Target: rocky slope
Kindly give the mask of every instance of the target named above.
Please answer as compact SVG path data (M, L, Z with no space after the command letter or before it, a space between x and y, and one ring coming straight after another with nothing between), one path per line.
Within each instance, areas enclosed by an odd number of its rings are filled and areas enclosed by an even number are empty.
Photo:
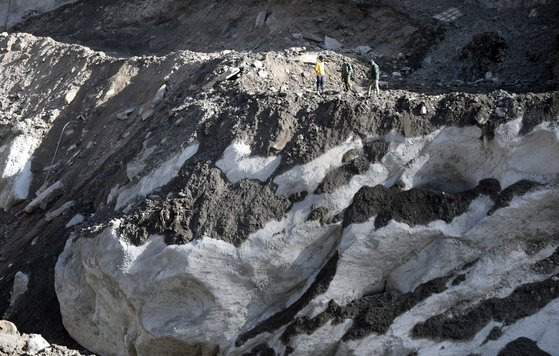
M50 341L78 349L73 340L101 355L321 354L472 354L557 353L559 314L559 219L559 94L556 89L551 68L539 60L529 65L535 77L547 82L466 81L437 85L438 80L420 81L433 71L424 58L442 61L452 44L469 53L480 48L472 34L465 43L463 35L431 19L422 21L406 2L326 4L322 13L341 25L328 34L314 7L280 2L264 6L253 3L146 1L77 2L19 25L16 29L34 32L0 35L0 244L0 310L25 333L39 333ZM380 60L383 70L381 96L366 97L366 62L372 55ZM324 97L313 93L313 64L319 52L325 55L329 73ZM353 92L344 93L336 71L344 60L352 61L358 75ZM318 49L319 43L295 35L334 36L348 44L335 52ZM212 18L227 7L227 20L204 32L181 31L185 23L198 30L203 17ZM505 77L523 74L507 51L498 66ZM554 4L538 7L542 24L557 30L547 16L558 11ZM372 39L357 23L362 15L379 35ZM545 43L541 58L553 58L554 43ZM479 21L491 30L491 11ZM529 13L530 8L513 8L509 14ZM360 44L376 48L372 53L355 48ZM164 35L173 30L178 34L172 41ZM344 33L354 24L357 35ZM410 66L396 76L390 71ZM438 1L437 6L450 6L455 3Z

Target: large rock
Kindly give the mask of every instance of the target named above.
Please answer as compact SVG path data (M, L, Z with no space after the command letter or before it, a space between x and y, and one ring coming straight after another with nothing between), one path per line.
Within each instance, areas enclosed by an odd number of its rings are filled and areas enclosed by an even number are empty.
M22 349L25 345L25 341L21 337L18 331L16 326L12 323L8 321L2 320L0 323L0 354L5 355L13 355L17 354L17 351Z
M327 36L325 36L324 41L324 48L327 50L337 50L341 48L342 48L343 44L334 38Z

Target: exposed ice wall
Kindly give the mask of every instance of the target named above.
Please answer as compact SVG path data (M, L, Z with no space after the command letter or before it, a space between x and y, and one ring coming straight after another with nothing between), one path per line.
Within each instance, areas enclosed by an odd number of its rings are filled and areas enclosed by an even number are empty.
M437 341L411 338L410 331L415 324L460 303L471 304L493 297L505 297L521 283L544 280L548 275L534 272L528 266L552 253L555 246L553 239L559 232L559 192L558 183L559 167L553 158L559 157L559 131L554 125L542 124L526 135L519 135L521 121L513 121L497 128L494 141L487 142L479 129L447 127L425 137L405 138L392 134L384 138L390 142L388 154L332 193L314 194L315 189L328 172L342 164L341 157L347 150L362 148L362 141L351 139L305 165L297 166L275 178L279 194L307 191L306 199L295 204L281 221L270 221L238 247L205 236L184 246L166 246L160 236L152 236L144 246L136 247L121 240L116 229L118 222L93 239L69 240L56 266L56 287L64 322L72 336L85 346L100 353L125 354L130 350L141 355L150 353L157 346L159 352L210 352L216 345L225 354L242 354L263 341L268 341L280 355L286 348L278 339L284 327L251 340L241 347L234 346L238 336L291 305L305 292L334 252L339 254L337 270L326 291L312 299L299 314L312 317L323 311L331 299L341 305L388 285L405 293L425 282L445 275L467 262L479 259L468 272L463 283L431 296L396 318L386 334L373 334L358 340L339 342L352 323L350 319L336 326L329 322L313 333L295 336L296 355L319 354L338 344L338 354L368 355L418 351L422 355L435 355L442 345L450 350L448 354L466 354L476 351L489 331L486 327L468 342ZM426 186L451 190L470 188L480 179L497 177L504 187L521 179L529 179L545 184L536 190L512 199L509 205L487 215L495 203L484 194L472 201L468 210L448 223L439 220L414 227L391 220L384 228L375 228L373 215L368 221L343 227L341 223L323 224L307 220L311 210L322 205L338 213L349 206L353 196L361 187L382 184L389 186L399 180L405 187ZM484 354L499 350L516 335L516 329L528 321L522 320L505 330L505 337L483 346ZM219 164L227 173L239 168L250 153L246 152ZM241 176L255 178L268 170L265 157ZM535 239L548 245L537 254L529 254L520 246ZM547 307L547 325L559 324L559 314L554 302ZM540 333L536 340L543 349L550 351L556 345L550 336ZM446 172L444 181L437 177ZM537 314L529 318L540 320Z

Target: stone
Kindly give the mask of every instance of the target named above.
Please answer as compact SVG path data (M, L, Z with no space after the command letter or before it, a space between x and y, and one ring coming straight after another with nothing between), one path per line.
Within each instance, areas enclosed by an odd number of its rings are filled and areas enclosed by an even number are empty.
M255 23L255 27L258 28L262 27L264 25L266 17L266 13L265 11L261 11L257 16Z
M141 110L140 115L143 121L144 121L149 118L153 114L154 110L151 108L149 108L145 110Z
M0 209L7 209L15 202L21 201L27 199L33 175L31 169L31 161L34 149L39 145L39 140L31 135L19 134L11 140L0 145Z
M46 189L42 192L24 208L24 211L29 214L40 208L44 210L47 204L59 196L63 194L64 190L64 184L60 181L58 181Z
M13 355L22 354L17 351L22 350L26 343L21 339L19 335L15 335L0 333L0 355Z
M310 40L316 42L321 42L323 41L322 37L319 36L313 33L305 32L303 32L301 33L304 39Z
M10 303L10 307L14 306L19 298L28 290L29 279L28 275L20 271L15 274L12 289Z
M255 60L253 63L253 66L258 69L262 68L263 66L263 62L259 60Z
M341 48L342 48L343 44L334 38L327 36L325 36L324 39L324 48L327 50L337 50Z
M315 64L317 60L317 54L310 53L306 53L298 57L298 60L304 64Z
M421 105L420 110L420 114L422 115L426 115L427 113L427 109L425 105Z
M19 336L19 333L16 326L12 322L4 320L0 320L0 334L9 335L15 335Z
M506 109L501 107L496 107L495 110L495 115L500 118L504 118L506 115Z
M50 347L50 345L41 335L35 334L30 334L28 339L27 344L25 349L28 354L33 355L37 354L49 347Z
M486 80L490 80L493 76L492 72L488 71L490 72L486 72L485 74L485 78Z
M118 114L117 113L117 118L122 120L126 120L135 110L135 108L128 108L122 112Z
M78 225L84 222L85 221L85 217L81 214L77 214L64 226L67 228L74 227L72 226Z
M292 33L292 37L296 39L302 39L304 38L302 34L298 32L294 33Z
M45 220L49 222L53 220L64 213L75 205L75 201L71 201L64 203L61 207L55 210L48 212L45 216Z
M167 89L166 84L163 84L158 90L155 95L152 102L153 102L154 105L160 102L164 99Z
M68 104L70 104L75 98L78 92L79 88L73 87L67 92L64 98L65 102Z
M265 22L269 29L271 34L281 32L282 28L282 25L280 21L272 15L270 15L266 20L266 22Z
M532 9L530 12L528 17L531 18L533 18L538 17L538 13L537 9Z
M371 52L372 48L370 46L366 45L362 45L357 47L356 48L356 52L360 53L360 54L364 55L370 52Z
M268 78L268 72L264 70L260 70L258 73L258 76L264 79Z
M203 87L204 90L208 90L210 89L218 83L232 78L240 73L240 68L236 67L232 67L230 68L226 68L226 70L216 78L212 80Z
M392 73L392 76L395 77L401 77L402 75L400 72L396 71Z

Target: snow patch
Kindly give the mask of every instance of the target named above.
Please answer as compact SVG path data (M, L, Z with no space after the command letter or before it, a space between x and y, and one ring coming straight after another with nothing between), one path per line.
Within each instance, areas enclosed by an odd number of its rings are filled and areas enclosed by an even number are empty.
M199 145L200 144L196 143L185 148L182 152L177 154L167 161L154 171L144 177L135 185L131 187L125 188L118 194L115 210L119 209L127 204L132 200L138 196L146 196L154 190L167 184L177 175L184 163L198 151Z
M342 158L345 153L352 149L361 149L363 146L361 139L351 137L343 143L329 150L319 157L306 164L299 165L280 175L272 181L278 185L277 194L285 196L289 196L295 193L304 191L313 192L324 178L327 173L332 169L339 168L342 164Z
M281 162L281 156L261 157L249 157L251 153L250 146L240 141L235 141L225 149L222 159L218 160L216 164L226 175L229 181L234 184L243 179L257 179L263 182L267 180L279 166Z

